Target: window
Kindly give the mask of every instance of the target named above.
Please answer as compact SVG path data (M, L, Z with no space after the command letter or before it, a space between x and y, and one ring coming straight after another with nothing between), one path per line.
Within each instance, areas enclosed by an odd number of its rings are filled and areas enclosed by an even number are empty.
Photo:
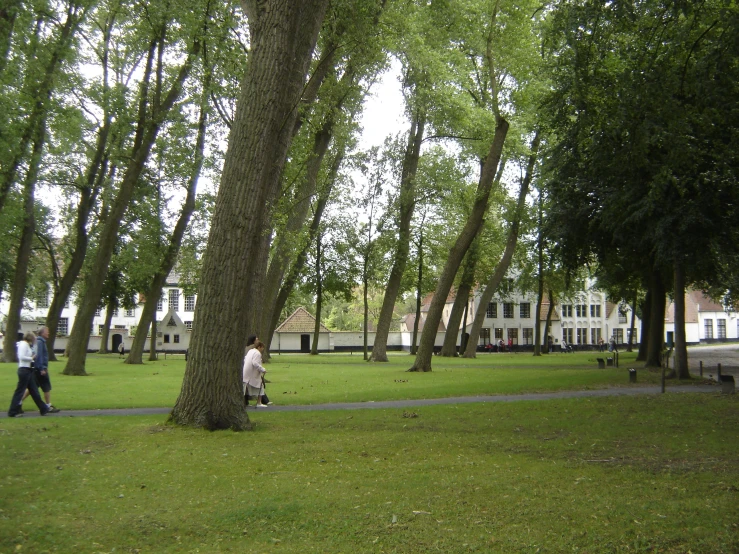
M173 334L173 342L175 343L179 343L180 341L180 336L179 334L175 334L174 336Z
M184 307L184 311L189 312L194 312L195 306L195 295L187 295L185 296Z
M486 313L486 317L489 318L493 319L498 317L497 314L497 302L489 302L487 308Z
M615 328L614 330L613 328L613 336L615 340L616 344L623 344L624 342L624 338L623 329L619 328Z
M618 322L619 324L623 324L627 323L627 316L626 312L619 309L618 314Z
M713 320L711 319L706 319L704 322L705 335L704 338L707 339L713 339Z
M186 328L188 331L192 331L192 326L193 322L191 321L184 321L184 324Z
M483 340L483 344L487 344L490 340L490 328L481 328L480 333L480 338Z
M577 344L588 344L587 337L588 333L588 329L586 328L577 328Z
M59 318L57 328L57 336L63 336L68 334L68 318Z
M168 334L164 334L163 337L163 342L165 343L169 343L170 341L170 335Z
M114 318L119 316L119 309L117 308L115 309L114 309L112 314Z
M503 329L501 328L495 328L495 338L497 342L503 338Z
M563 340L567 342L569 344L573 344L573 337L574 333L572 328L563 328L562 331Z
M70 302L68 297L64 304L63 308L64 308L68 309L70 306Z
M95 312L95 316L101 316L101 308L97 308Z
M514 307L513 303L503 303L503 317L506 318L513 318L514 316Z
M631 337L631 333L632 331L630 327L628 330L627 328L627 339L628 343L634 344L638 344L637 337L637 331L634 332L634 339L632 342Z
M158 311L163 311L163 298L159 298L161 299L158 299L156 309Z
M580 305L576 305L576 313L577 317L586 317L587 315L587 306L583 304L578 304Z
M104 331L105 327L105 325L98 325L98 335L102 335Z
M180 293L179 289L170 289L168 294L169 306L170 310L179 311L179 299Z
M596 345L599 344L602 335L601 333L601 329L599 328L591 328L591 339L590 344Z
M522 302L520 305L520 318L531 318L531 303L529 302Z
M134 309L126 309L125 312L125 316L128 317L134 317Z
M717 338L721 339L725 339L726 337L726 320L724 319L718 319L717 322Z
M39 308L48 308L49 306L48 293L49 292L46 291L39 293L36 300L36 307Z
M513 341L513 344L518 344L518 329L516 328L508 328L507 332L508 336L508 339Z
M533 344L534 334L534 329L532 328L523 328L522 330L522 334L523 344L528 345L529 345Z
M599 304L592 304L594 305L590 305L590 313L591 317L601 317L601 305Z
M565 317L572 317L572 305L562 305L562 316Z

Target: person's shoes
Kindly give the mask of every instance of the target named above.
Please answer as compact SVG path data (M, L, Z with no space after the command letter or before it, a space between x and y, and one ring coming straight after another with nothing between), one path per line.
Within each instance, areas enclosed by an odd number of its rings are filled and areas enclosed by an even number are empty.
M51 405L50 406L46 413L59 413L61 410Z
M264 408L268 407L267 405L263 404L258 404L257 403L256 408Z
M269 401L271 402L267 402L267 405L273 405L273 402Z
M23 417L23 414L19 412L12 415L8 414L8 417L14 418L18 418Z

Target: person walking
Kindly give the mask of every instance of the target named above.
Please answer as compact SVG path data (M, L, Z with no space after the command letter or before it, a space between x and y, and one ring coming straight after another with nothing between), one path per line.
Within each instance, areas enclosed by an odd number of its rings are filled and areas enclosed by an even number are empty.
M17 342L18 368L18 382L11 401L10 407L8 411L8 417L20 417L24 414L21 406L24 393L29 390L30 394L37 406L42 417L53 410L44 402L39 394L37 385L34 379L34 372L32 367L34 356L32 347L36 340L35 336L31 331L24 335L23 340ZM55 413L60 410L54 409Z
M262 355L266 349L266 345L258 339L254 339L253 348L247 350L244 360L243 373L243 388L245 397L256 397L256 408L268 406L261 401L264 394L264 387L263 376L267 371L262 365Z
M50 395L52 387L48 370L49 357L48 354L48 349L46 341L49 335L49 328L44 326L36 334L36 340L34 348L35 353L34 362L34 380L38 389L44 393L44 398L45 402L55 413L59 411L51 403ZM29 391L25 390L22 402L29 396Z

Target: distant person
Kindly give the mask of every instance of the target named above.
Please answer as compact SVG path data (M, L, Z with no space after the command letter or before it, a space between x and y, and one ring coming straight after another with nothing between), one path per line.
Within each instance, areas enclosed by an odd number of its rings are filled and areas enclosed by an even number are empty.
M16 345L18 358L18 382L11 401L10 407L8 411L8 418L22 417L23 412L21 404L25 391L29 390L30 394L37 406L41 415L45 415L51 411L48 405L44 403L39 394L37 385L33 377L34 371L32 367L34 358L32 347L35 342L36 338L32 332L28 332L23 336L23 340L18 341Z
M600 352L604 352L605 350L605 343L603 338L601 337L600 336L598 343Z
M119 357L119 358L123 358L125 353L125 348L123 342L121 342L118 347Z
M609 346L608 348L609 352L614 352L616 349L616 344L615 337L612 336L609 340Z
M549 353L553 353L553 337L550 335L548 338L548 351Z
M508 351L509 353L513 352L513 343L512 338L509 338L508 341Z
M498 352L500 353L504 352L505 347L504 342L501 338L498 343Z
M253 348L248 349L244 359L243 374L244 393L245 397L256 397L256 408L268 406L261 401L264 394L264 387L263 376L267 371L262 365L262 356L267 346L258 339L254 339Z

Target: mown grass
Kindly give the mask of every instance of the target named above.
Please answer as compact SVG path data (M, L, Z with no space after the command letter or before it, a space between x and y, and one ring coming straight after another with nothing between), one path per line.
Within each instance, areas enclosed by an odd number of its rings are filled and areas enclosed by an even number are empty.
M430 398L601 388L612 386L628 386L628 367L633 364L635 353L621 353L620 368L597 369L596 358L606 354L589 353L555 354L535 358L529 354L479 354L476 359L434 357L432 373L406 373L414 358L406 354L393 354L387 364L367 363L358 355L323 354L318 356L298 355L274 355L268 366L268 394L273 402L286 405ZM63 409L131 408L136 407L172 407L179 394L185 367L185 360L161 360L134 366L125 364L115 355L105 356L90 354L87 361L88 377L74 377L62 375L65 360L51 363L52 403ZM8 401L17 380L15 364L0 364L0 390L7 390ZM659 375L642 370L638 374L638 385L659 383Z
M705 393L440 406L403 409L301 412L258 412L254 433L209 432L164 425L160 416L0 419L0 552L157 552L325 552L380 553L445 552L731 553L739 551L739 397Z

